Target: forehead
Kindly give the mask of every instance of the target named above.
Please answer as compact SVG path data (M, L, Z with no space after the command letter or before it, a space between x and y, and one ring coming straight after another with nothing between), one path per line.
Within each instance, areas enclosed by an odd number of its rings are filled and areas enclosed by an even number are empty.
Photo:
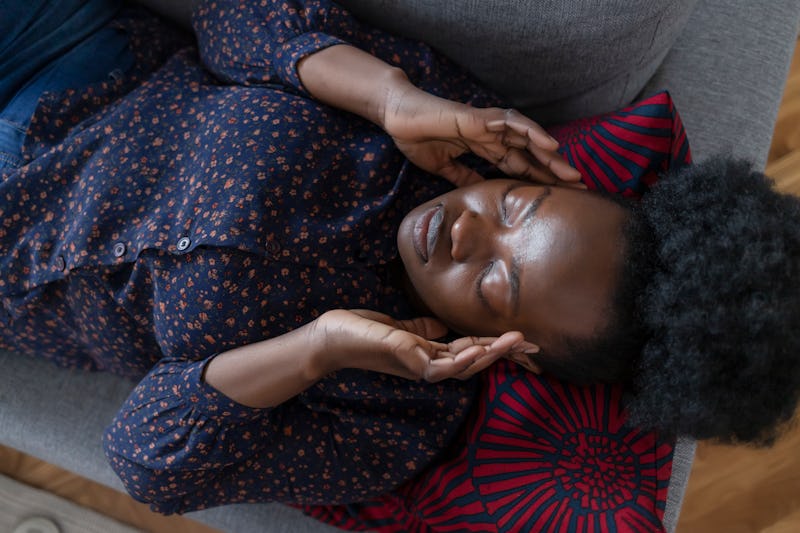
M554 188L547 201L542 203L529 231L529 253L522 263L520 277L521 300L519 321L534 330L529 333L540 337L562 338L566 336L590 337L605 326L617 287L624 249L622 229L628 213L623 207L596 194L560 188Z

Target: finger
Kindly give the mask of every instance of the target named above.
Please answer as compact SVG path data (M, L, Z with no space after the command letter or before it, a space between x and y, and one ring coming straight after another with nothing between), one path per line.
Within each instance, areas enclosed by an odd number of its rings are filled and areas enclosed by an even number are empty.
M504 333L493 342L491 344L488 348L489 351L498 351L501 353L506 353L514 349L525 341L524 335L518 331L510 331Z
M559 181L558 177L549 170L532 158L527 152L516 149L509 149L504 158L495 165L507 175L540 183L556 185Z
M474 346L470 349L466 350L454 357L447 357L430 360L423 377L426 381L435 382L445 379L455 377L466 371L475 361L479 357L484 353L485 349L480 346Z
M485 350L492 349L497 349L509 351L517 344L524 341L524 336L521 332L515 331L504 332L500 337L487 337L471 336L459 338L452 341L445 346L448 353L457 355L464 351L476 346L481 347Z
M502 358L504 354L501 352L487 352L487 353L475 359L474 362L462 371L453 377L460 379L467 379L488 368L498 360Z
M533 157L552 172L552 174L565 181L572 182L577 182L581 180L581 173L576 169L568 164L559 153L554 151L544 150L534 144L528 145L528 150Z
M484 359L489 359L494 360L507 354L525 344L524 336L521 332L515 331L505 333L494 340L491 344L482 347L484 352L476 359L476 364ZM490 364L489 362L484 368Z
M582 182L563 182L559 183L559 186L581 190L588 190L589 188L588 186L581 181Z
M540 149L545 150L554 151L558 149L558 142L548 135L546 141L536 134L527 129L517 129L505 126L494 133L496 133L500 142L504 146L525 149L529 146L535 146ZM551 138L553 142L548 142Z
M499 359L505 356L513 350L525 343L523 333L514 331L504 333L490 345L484 348L484 353L477 357L474 362L456 377L460 379L466 379L484 370L493 364Z
M539 353L540 347L537 345L524 340L513 345L509 351L509 353L522 353L528 355Z
M470 336L456 339L450 342L446 346L446 351L451 354L456 355L463 351L475 346L485 347L489 346L499 338L497 337L486 337Z
M523 150L527 149L528 145L531 141L527 136L516 134L518 133L506 129L500 138L500 142L504 147L515 148Z
M483 181L484 179L480 174L466 166L456 161L451 161L450 163L442 167L440 167L436 173L453 184L458 187L464 186Z
M578 181L564 181L550 169L545 167L545 165L532 157L527 151L511 150L510 149L504 160L497 164L498 168L507 174L535 182L584 190L588 188L580 179L580 173L563 160L556 154L557 161L553 161L557 169L563 174L570 171L577 172L578 177Z
M506 109L503 120L494 120L487 123L487 130L496 132L501 131L503 127L509 128L515 132L528 138L536 145L547 150L556 150L559 144L557 140L548 134L545 129L535 122L515 109Z
M504 125L499 131L495 132L495 143L498 143L505 147L512 147L522 149L527 149L527 146L532 142L526 131L520 132Z

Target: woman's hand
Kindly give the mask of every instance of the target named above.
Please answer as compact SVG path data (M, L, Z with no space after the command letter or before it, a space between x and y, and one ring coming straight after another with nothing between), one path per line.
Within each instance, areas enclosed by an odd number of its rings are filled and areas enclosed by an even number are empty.
M424 170L441 176L458 186L467 185L484 179L478 173L457 161L462 154L472 152L493 164L509 176L547 184L560 184L584 189L580 173L566 162L557 152L558 144L540 125L513 109L490 108L476 108L434 96L407 84L403 90L393 92L388 96L383 112L382 126L393 138L397 146L411 162Z
M336 45L321 50L302 59L297 66L298 75L309 93L322 102L352 112L379 125L392 136L396 144L409 160L426 171L440 175L458 186L480 181L483 177L456 161L461 154L472 152L485 159L510 176L550 184L562 184L582 188L580 173L565 162L557 152L558 143L547 134L543 128L517 111L497 108L476 108L432 95L415 87L404 72L363 51L348 45Z
M466 379L485 369L501 357L515 351L521 351L526 344L520 332L508 332L498 337L464 337L449 343L442 343L431 340L443 336L447 331L446 327L433 318L418 318L411 320L399 321L379 312L364 310L334 310L324 314L315 321L311 338L324 343L322 350L324 373L343 368L358 368L386 373L410 379L434 382L449 378Z

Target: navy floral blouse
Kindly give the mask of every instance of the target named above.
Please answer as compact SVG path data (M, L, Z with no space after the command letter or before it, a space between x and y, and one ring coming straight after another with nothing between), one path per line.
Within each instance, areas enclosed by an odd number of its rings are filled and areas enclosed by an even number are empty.
M434 56L428 47L362 27L343 10L326 1L241 1L198 2L194 18L198 46L142 11L125 11L112 24L128 34L137 63L123 78L43 97L34 115L23 151L24 166L0 173L0 348L47 358L64 367L113 372L139 382L103 436L110 462L133 496L168 514L228 503L270 501L337 505L372 498L414 477L446 449L468 415L476 389L475 381L426 384L359 370L338 371L275 409L255 409L239 405L204 383L200 374L214 353L282 334L334 308L373 308L401 317L413 314L391 266L397 257L395 231L404 214L416 205L447 190L450 185L411 166L376 125L314 101L300 83L294 66L301 57L346 41L404 69L421 89L480 106L495 102L458 69Z

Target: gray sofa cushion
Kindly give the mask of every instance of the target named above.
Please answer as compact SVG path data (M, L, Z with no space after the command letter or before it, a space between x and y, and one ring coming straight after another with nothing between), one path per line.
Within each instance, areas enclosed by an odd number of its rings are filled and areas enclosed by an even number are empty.
M683 119L695 161L699 162L712 154L724 151L752 160L759 168L765 167L778 109L796 40L800 18L800 0L771 0L767 2L754 2L743 0L703 0L694 11L683 33L670 51L662 65L644 89L644 93L665 89L669 90Z
M435 2L424 0L374 0L367 2L356 0L340 0L342 4L366 22L398 34L425 41L468 69L483 83L502 95L515 107L542 123L561 122L612 111L630 103L653 75L686 24L698 0L604 0L573 0L566 2L537 2L522 0L499 2L464 2L460 0L442 0Z

